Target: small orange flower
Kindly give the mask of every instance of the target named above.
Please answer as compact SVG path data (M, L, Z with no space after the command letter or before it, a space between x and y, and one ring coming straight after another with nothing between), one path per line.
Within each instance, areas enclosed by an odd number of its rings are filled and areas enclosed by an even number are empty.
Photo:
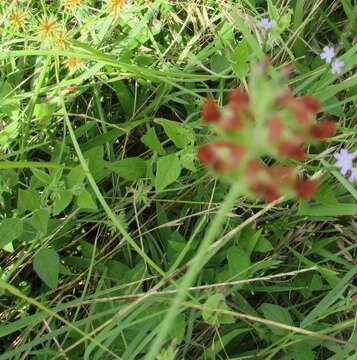
M45 16L41 18L38 25L37 30L38 33L40 38L47 41L50 40L54 40L58 31L59 26L55 19L51 14L49 17Z
M24 30L25 26L25 22L26 14L25 12L19 9L15 9L10 15L9 17L9 21L12 27L17 30Z
M64 0L64 6L67 8L72 10L77 7L81 5L82 1L83 0Z
M72 71L73 70L77 69L77 68L81 67L82 63L81 59L77 57L69 57L64 60L64 64L68 69Z
M58 48L63 49L67 47L68 43L68 38L67 33L63 30L62 30L58 32L55 39L55 44Z
M125 3L125 0L108 0L108 6L109 10L113 12L117 12L121 10L123 7Z

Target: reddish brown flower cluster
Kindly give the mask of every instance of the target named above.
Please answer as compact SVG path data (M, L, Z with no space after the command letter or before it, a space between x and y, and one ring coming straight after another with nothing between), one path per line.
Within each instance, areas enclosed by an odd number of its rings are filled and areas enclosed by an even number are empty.
M198 158L205 165L220 174L231 176L243 173L243 179L253 193L269 202L278 198L281 194L294 193L301 198L308 199L312 197L317 189L317 184L313 180L298 181L297 171L292 167L276 165L268 166L254 155L252 149L255 145L245 141L245 145L240 144L236 139L232 140L232 134L240 134L244 136L251 136L254 125L254 114L248 94L237 88L231 92L226 106L222 110L211 97L205 101L202 113L202 118L204 122L215 125L223 138L201 146L198 150ZM324 139L333 135L335 131L335 123L331 120L324 120L319 123L315 122L316 114L320 113L320 102L312 96L295 97L285 91L282 95L277 96L276 103L265 123L266 136L263 141L267 144L259 144L259 148L267 150L263 155L279 158L290 158L303 161L306 155L304 147L304 142Z

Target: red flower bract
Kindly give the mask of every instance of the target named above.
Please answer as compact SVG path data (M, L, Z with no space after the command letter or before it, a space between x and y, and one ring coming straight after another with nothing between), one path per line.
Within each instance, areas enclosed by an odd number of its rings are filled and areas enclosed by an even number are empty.
M311 199L316 192L318 187L316 182L312 180L307 180L303 181L300 181L296 183L295 188L296 194L302 199L307 200Z
M245 152L245 150L243 146L224 140L218 140L213 142L200 146L198 150L198 159L205 165L212 168L219 173L228 172L233 172L239 166L241 159Z
M205 103L203 107L202 114L202 118L205 122L212 123L218 122L220 118L220 110L218 106L215 101L211 98L208 98Z
M230 104L240 106L244 106L242 107L249 105L249 98L248 94L240 89L235 89L230 92L228 103Z
M320 109L320 101L315 97L305 95L307 96L304 96L297 98L297 101L302 104L306 109L312 113L316 114L319 113Z
M318 124L314 125L311 129L310 132L313 137L321 140L332 136L335 134L336 128L335 122L331 120L324 120Z
M279 146L278 149L279 155L292 158L300 161L304 160L305 156L305 152L304 148L300 145L297 145L286 142L282 142Z

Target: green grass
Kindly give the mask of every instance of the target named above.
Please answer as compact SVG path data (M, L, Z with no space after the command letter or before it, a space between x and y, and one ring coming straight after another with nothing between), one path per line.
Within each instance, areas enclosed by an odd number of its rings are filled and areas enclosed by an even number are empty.
M357 186L339 173L333 156L341 147L356 153L356 30L357 4L353 1L271 1L260 0L228 1L206 0L179 2L159 0L129 2L115 14L109 10L110 1L83 0L72 10L62 5L75 2L26 0L14 2L0 1L1 50L0 64L0 359L202 359L321 359L340 360L356 358L356 278ZM286 81L295 95L312 95L320 99L322 111L317 118L332 117L336 122L337 134L319 144L312 144L305 162L285 162L298 168L301 174L319 179L319 189L311 201L303 201L286 194L268 205L252 196L239 176L232 182L207 170L197 159L197 148L217 137L200 117L205 97L212 96L223 106L231 89L238 87L248 90L260 126L267 115L270 100L280 85L280 71L289 63L296 69ZM344 63L343 72L334 76L319 55L326 44L335 46ZM44 15L55 17L55 34L40 39L38 30ZM256 77L256 63L270 56L269 82ZM264 15L275 20L272 32L263 31L257 21ZM261 134L241 140L250 148L259 145ZM61 29L66 35L66 42L60 45L56 37ZM79 66L69 69L68 61L76 57ZM21 27L15 27L14 14L19 15ZM270 152L264 159L271 162Z

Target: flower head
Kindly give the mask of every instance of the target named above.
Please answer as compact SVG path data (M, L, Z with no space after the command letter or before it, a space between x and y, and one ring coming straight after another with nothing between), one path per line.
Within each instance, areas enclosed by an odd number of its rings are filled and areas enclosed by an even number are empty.
M342 71L343 65L344 67L344 62L342 60L338 59L336 59L332 64L331 72L333 75L337 75L341 73Z
M72 10L80 5L81 5L82 1L83 0L64 0L63 3L64 1L64 6L67 8Z
M334 48L329 46L325 46L323 49L323 51L320 56L323 61L324 59L326 63L329 64L330 64L335 56L335 50Z
M274 25L275 24L274 21L273 21L266 17L264 17L259 20L259 22L260 26L264 28L266 30L267 30L271 29Z
M82 65L82 62L80 58L76 57L69 57L64 60L64 65L71 71L72 71L78 68Z
M54 16L50 15L49 17L45 16L41 18L38 25L37 30L39 37L43 40L49 41L50 40L54 40L57 34L59 26Z
M9 17L9 21L12 27L17 30L24 30L25 26L25 22L26 14L23 10L18 9L14 9L16 10L13 10Z
M67 47L68 43L68 36L66 32L67 31L62 30L58 32L55 37L55 44L58 48L63 49L64 49Z
M125 0L108 0L108 7L111 12L115 12L116 13L120 11L123 7L125 4Z
M336 167L340 168L340 171L342 175L346 175L348 171L352 171L353 167L353 161L355 157L355 155L351 153L349 153L346 149L342 149L339 153L335 154L335 158L337 161L335 164Z

